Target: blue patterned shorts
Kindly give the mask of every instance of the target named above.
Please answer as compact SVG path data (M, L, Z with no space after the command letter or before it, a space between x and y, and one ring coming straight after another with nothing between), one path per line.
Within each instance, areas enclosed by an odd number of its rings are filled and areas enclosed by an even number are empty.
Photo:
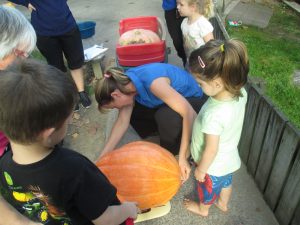
M214 176L206 174L204 182L197 182L197 189L200 201L203 204L210 205L214 203L218 198L222 189L222 188L226 188L230 186L232 183L232 173L222 176Z

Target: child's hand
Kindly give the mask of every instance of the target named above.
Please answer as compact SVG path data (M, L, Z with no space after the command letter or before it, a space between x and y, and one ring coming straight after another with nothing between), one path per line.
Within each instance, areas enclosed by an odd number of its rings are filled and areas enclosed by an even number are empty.
M205 178L206 172L200 170L198 166L195 170L194 175L195 175L195 179L199 181L200 182L204 182L205 180Z
M137 203L133 202L126 202L122 203L122 204L126 209L128 213L128 217L134 219L138 218L137 217L137 214L141 212L140 211L138 207L137 208Z
M187 160L185 159L179 159L179 165L181 172L181 180L183 184L187 179L188 179L190 174L191 168Z

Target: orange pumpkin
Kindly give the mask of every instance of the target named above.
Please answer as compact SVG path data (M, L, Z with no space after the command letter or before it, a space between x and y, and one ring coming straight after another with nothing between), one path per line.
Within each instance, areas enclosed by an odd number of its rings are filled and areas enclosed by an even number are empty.
M153 143L142 141L137 141L125 145L103 156L96 164L101 171L105 174L110 181L117 189L117 195L121 202L126 201L130 201L137 202L140 209L147 209L162 205L168 202L177 192L180 186L180 171L177 160L175 158L171 153L158 145Z
M158 35L154 32L150 30L144 29L135 29L124 32L120 37L119 40L119 44L122 46L135 44L139 44L152 43L159 42L161 41Z

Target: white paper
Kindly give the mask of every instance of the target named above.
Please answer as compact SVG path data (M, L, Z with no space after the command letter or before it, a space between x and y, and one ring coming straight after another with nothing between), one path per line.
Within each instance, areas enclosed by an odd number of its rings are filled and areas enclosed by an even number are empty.
M84 55L85 61L89 61L104 53L109 49L107 48L102 48L104 47L97 45L95 45L89 48L84 50Z

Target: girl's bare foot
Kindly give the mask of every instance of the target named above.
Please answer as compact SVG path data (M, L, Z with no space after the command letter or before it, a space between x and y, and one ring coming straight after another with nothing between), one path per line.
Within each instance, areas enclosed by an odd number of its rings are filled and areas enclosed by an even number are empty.
M224 212L227 212L228 210L228 209L227 205L225 205L221 203L218 201L216 201L215 204L215 206L219 209Z
M184 199L184 205L186 209L198 215L205 217L207 217L209 212L208 210L201 210L200 205L194 201L193 201L189 199Z

